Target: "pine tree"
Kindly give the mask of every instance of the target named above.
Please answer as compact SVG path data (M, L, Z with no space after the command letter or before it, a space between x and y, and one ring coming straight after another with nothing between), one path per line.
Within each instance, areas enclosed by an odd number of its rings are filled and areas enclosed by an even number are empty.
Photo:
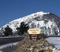
M18 34L20 35L24 35L22 34L27 33L27 31L29 28L29 26L26 26L28 25L23 22L22 21L20 27L16 28L18 30Z
M4 35L6 36L11 35L12 37L13 32L12 34L12 29L7 25L6 29L5 27Z

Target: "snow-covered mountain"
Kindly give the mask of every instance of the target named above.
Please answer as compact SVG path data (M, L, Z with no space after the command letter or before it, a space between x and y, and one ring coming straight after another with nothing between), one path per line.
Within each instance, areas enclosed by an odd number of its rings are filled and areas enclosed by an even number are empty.
M30 28L38 28L43 27L45 28L41 30L41 33L44 33L48 35L60 35L60 18L54 14L49 12L47 13L40 11L42 12L37 12L24 17L14 20L1 27L0 28L0 33L3 33L4 29L7 25L11 28L12 28L13 32L14 32L18 31L15 29L20 26L20 23L24 21L25 23L29 25Z

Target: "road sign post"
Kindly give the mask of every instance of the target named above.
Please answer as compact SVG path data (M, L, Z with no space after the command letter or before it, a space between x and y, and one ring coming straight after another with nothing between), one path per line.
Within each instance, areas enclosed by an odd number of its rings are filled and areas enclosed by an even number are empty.
M41 31L39 32L44 33L44 27L40 27Z

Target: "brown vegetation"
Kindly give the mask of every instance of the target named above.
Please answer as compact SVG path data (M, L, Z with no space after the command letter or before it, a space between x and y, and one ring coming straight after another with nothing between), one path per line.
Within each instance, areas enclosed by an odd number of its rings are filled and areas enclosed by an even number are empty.
M30 40L29 35L27 35L24 39L17 44L18 47L15 52L32 52L30 51L35 52L49 51L48 52L50 51L51 52L53 51L48 48L52 47L53 48L54 47L53 44L51 44L44 38L39 39L38 41Z

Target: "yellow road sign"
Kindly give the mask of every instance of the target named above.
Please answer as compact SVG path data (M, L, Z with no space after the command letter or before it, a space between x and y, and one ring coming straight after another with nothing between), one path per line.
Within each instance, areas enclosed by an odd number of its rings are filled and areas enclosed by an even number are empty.
M40 34L40 29L36 28L37 29L30 29L28 30L29 34Z

